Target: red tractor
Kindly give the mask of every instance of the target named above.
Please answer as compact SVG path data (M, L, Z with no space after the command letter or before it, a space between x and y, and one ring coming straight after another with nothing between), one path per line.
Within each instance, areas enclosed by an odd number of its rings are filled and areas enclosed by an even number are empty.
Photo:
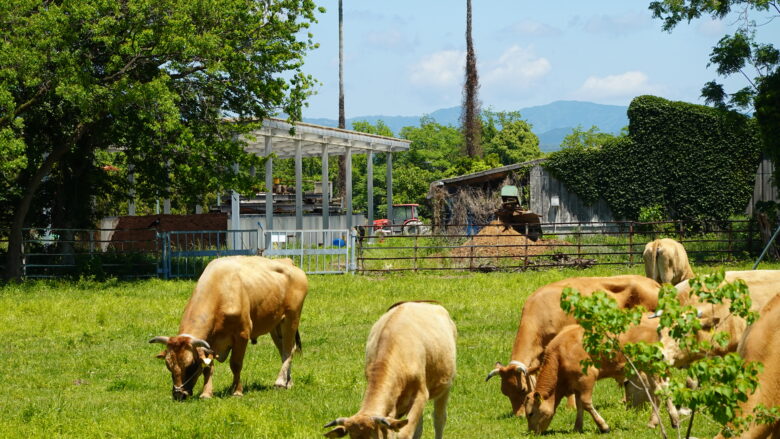
M419 204L393 204L392 219L379 219L373 221L373 228L375 233L380 234L395 234L400 233L406 235L425 234L427 229L417 215Z

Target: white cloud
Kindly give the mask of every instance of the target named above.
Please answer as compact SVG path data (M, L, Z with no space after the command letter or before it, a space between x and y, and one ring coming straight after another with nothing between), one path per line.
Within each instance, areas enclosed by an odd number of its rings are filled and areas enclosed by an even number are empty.
M619 15L609 15L603 14L590 17L584 24L584 31L595 34L603 34L616 36L620 36L624 35L648 28L652 26L651 18L647 14L631 13ZM579 24L577 19L576 24Z
M457 86L461 83L464 72L465 64L465 52L457 50L446 50L433 53L425 57L411 67L410 80L413 85L423 87L428 87L445 88Z
M602 77L591 76L586 79L581 87L575 92L575 96L580 99L599 101L608 101L611 99L630 98L644 94L662 94L662 87L650 83L647 75L640 71L630 71L616 75L610 75Z
M527 87L534 81L546 75L551 69L551 63L545 58L536 56L533 50L514 45L509 48L494 62L488 62L482 67L486 70L482 76L486 86L497 86L516 89Z
M552 36L557 36L562 33L559 29L543 23L531 20L523 20L512 24L501 31L502 34L510 33L515 33L523 35L547 37Z

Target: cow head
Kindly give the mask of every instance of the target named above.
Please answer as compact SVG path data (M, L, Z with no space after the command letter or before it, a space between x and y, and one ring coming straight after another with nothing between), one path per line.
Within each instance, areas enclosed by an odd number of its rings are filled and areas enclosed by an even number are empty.
M391 418L358 414L348 418L339 418L325 425L323 428L337 427L323 435L329 438L336 438L348 435L352 439L376 439L388 437L389 431L397 432L408 423L408 419L398 420Z
M535 371L529 371L527 367L522 363L517 361L512 361L506 366L499 362L495 363L495 368L488 374L486 381L496 375L500 375L501 379L501 392L508 397L512 406L513 413L517 416L524 416L525 412L525 402L529 392L534 388L534 379L529 375Z
M173 337L166 337L160 336L152 338L148 343L160 343L166 345L166 349L156 356L165 360L166 366L171 373L172 381L172 396L174 400L181 401L192 395L194 386L204 367L212 367L214 354L207 342L189 335L185 334Z
M547 394L538 392L534 392L531 397L527 399L525 406L526 417L529 431L536 434L541 434L545 432L549 426L554 416L558 401L554 395Z

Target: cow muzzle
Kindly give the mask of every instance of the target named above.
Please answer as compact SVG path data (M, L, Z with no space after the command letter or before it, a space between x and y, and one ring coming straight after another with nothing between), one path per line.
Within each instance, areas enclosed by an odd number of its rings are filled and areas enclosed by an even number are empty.
M172 396L173 400L178 401L182 401L186 399L190 396L191 396L189 391L183 386L173 386L172 391Z

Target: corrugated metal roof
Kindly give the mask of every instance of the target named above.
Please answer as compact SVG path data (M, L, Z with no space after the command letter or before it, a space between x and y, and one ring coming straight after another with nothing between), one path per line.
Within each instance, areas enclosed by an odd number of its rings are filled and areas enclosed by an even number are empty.
M458 185L476 183L498 179L502 179L512 171L525 167L537 165L547 160L547 159L543 158L504 166L474 173L438 180L431 183L431 186L439 186Z
M265 138L270 139L272 152L279 158L290 158L295 156L297 144L300 143L302 156L321 156L325 145L327 145L329 155L345 155L347 148L351 148L352 154L364 154L369 151L378 152L398 152L408 150L412 141L329 127L300 122L293 124L281 119L268 118L263 120L262 128L242 137L248 144L245 150L260 156L266 155ZM290 132L294 127L294 133Z

